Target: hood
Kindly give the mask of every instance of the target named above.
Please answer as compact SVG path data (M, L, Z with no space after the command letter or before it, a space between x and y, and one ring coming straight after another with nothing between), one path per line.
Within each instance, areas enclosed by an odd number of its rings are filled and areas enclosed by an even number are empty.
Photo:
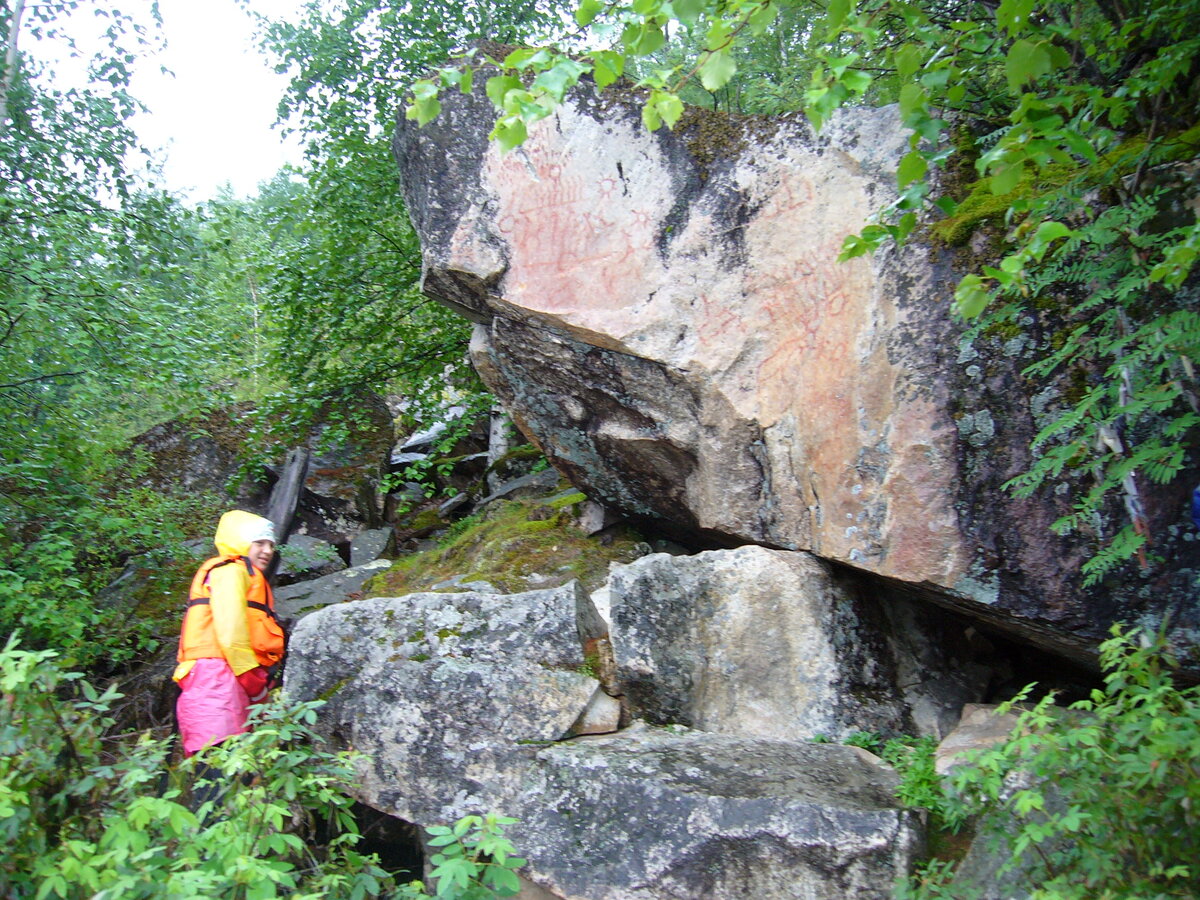
M215 538L215 545L219 554L223 556L235 555L244 556L248 554L252 542L256 540L275 540L273 523L262 516L239 510L234 510L225 513L220 519Z

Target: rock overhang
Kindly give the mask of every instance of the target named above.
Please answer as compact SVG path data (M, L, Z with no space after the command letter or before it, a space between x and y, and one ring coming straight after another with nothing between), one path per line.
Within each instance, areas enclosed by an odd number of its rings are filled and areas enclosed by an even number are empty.
M894 166L907 149L896 110L852 110L834 119L818 137L794 119L760 129L723 119L721 151L701 157L695 133L644 132L632 106L617 98L599 102L583 89L532 130L526 145L504 156L478 140L490 128L491 110L477 98L455 98L451 115L420 130L402 123L397 145L423 247L426 290L481 321L472 344L475 363L522 429L589 495L633 515L662 519L705 538L808 550L823 558L925 593L995 627L1062 650L1076 659L1099 641L1114 617L1152 623L1183 597L1182 629L1200 624L1185 572L1197 549L1176 539L1154 577L1165 590L1159 599L1127 581L1084 590L1077 570L1085 540L1053 536L1047 526L1070 509L1071 480L1037 501L1014 499L1001 486L1029 462L1028 446L1049 384L1037 399L1020 373L1026 359L1007 348L971 367L960 358L966 328L949 313L955 271L935 248L919 244L839 264L840 242L895 196ZM445 165L434 149L462 140L470 158Z

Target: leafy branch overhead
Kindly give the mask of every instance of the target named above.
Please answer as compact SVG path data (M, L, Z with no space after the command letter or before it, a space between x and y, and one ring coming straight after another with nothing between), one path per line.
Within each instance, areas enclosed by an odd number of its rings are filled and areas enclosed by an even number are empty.
M951 121L978 119L1000 127L978 142L976 167L994 196L1006 197L1031 180L1062 180L1055 166L1087 166L1091 181L1143 171L1147 160L1171 161L1194 157L1200 145L1194 126L1194 86L1187 84L1200 42L1188 29L1200 4L1145 4L1144 14L1113 22L1100 4L1034 4L1033 0L1005 0L998 5L965 3L950 7L879 0L863 3L835 0L825 10L803 1L759 0L609 3L582 0L574 16L581 30L563 45L515 49L502 58L484 61L501 72L487 79L486 92L499 113L492 136L505 151L522 143L530 125L550 114L585 74L600 91L615 83L633 63L646 62L632 86L644 89L643 121L650 130L675 126L684 109L679 93L695 78L710 92L727 85L738 72L734 46L766 35L783 10L808 6L812 30L825 35L805 101L805 112L818 129L839 106L859 101L882 82L882 100L899 102L911 149L899 164L896 183L901 195L880 224L847 241L846 257L873 250L887 238L904 240L916 225L918 212L929 206L953 216L959 205L947 195L930 202L932 174L954 154ZM987 286L1007 287L1019 279L1029 261L1040 262L1055 240L1071 233L1065 224L1040 218L1025 223L1018 249L998 272L965 283L958 293L959 310L971 318L983 311ZM422 125L438 116L442 89L472 90L475 70L465 63L440 68L435 76L415 81L406 116ZM1152 271L1153 279L1173 288L1184 282L1196 257L1200 232L1193 223ZM689 60L665 67L653 63L669 39L695 49ZM1127 148L1118 168L1104 155L1147 126L1150 130L1138 148ZM1013 198L1015 214L1036 213L1028 198Z
M790 108L801 108L817 130L843 105L897 103L908 138L907 152L898 163L895 200L842 245L843 260L922 236L956 247L983 233L954 292L954 310L984 333L989 329L1052 335L1025 376L1049 384L1054 378L1078 384L1034 441L1035 464L1008 486L1021 494L1056 486L1068 472L1084 472L1094 485L1055 529L1090 536L1096 553L1085 574L1092 582L1130 556L1145 560L1152 543L1145 504L1146 483L1168 484L1186 468L1200 415L1194 363L1200 351L1195 265L1200 248L1194 168L1200 155L1199 1L1044 3L1027 0L957 3L856 0L679 0L583 0L575 11L576 33L560 44L517 49L494 58L465 57L415 84L406 116L423 125L438 115L443 90L471 91L481 69L497 116L492 136L504 152L512 149L586 77L601 92L624 76L640 99L643 123L651 130L678 125L687 99L717 103L722 96L764 97L763 81L785 97L788 70L808 77ZM772 73L752 64L756 53L789 60ZM1111 522L1116 497L1124 524ZM786 40L794 55L778 55Z
M296 21L273 21L259 15L262 46L292 78L280 106L280 117L305 140L304 189L281 179L264 191L263 226L273 240L253 254L269 316L279 334L269 361L286 386L268 399L285 434L299 426L306 413L367 387L404 395L408 409L419 421L449 402L485 406L484 391L466 359L469 324L420 293L421 253L398 190L388 137L401 101L393 88L397 81L408 82L463 43L484 38L511 41L529 39L560 19L557 1L532 5L522 0L500 0L484 5L432 0L414 5L364 0L334 4L307 3Z

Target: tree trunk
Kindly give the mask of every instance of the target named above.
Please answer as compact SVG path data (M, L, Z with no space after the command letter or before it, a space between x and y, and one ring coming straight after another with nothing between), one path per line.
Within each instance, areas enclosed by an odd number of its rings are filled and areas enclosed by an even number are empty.
M271 493L268 508L268 518L275 524L277 540L280 544L286 543L301 491L305 482L311 454L307 447L298 447L289 453L279 479Z
M16 74L18 58L18 39L21 22L25 6L25 0L15 0L12 12L9 31L7 38L3 73L0 79L0 137L4 136L8 123L8 100Z

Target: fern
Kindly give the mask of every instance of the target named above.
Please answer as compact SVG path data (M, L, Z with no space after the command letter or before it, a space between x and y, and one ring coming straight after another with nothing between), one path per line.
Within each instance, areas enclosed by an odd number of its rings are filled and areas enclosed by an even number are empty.
M1108 574L1122 565L1143 549L1146 543L1146 537L1137 533L1132 525L1126 525L1115 535L1111 541L1083 564L1084 586L1088 587L1097 584Z
M1147 537L1139 500L1139 480L1167 485L1183 472L1188 462L1187 445L1200 422L1193 361L1200 355L1200 312L1194 297L1166 291L1157 283L1175 275L1162 269L1170 258L1189 266L1195 258L1188 241L1200 246L1200 225L1163 230L1155 226L1170 195L1158 188L1096 212L1053 250L1024 281L1016 280L997 291L1005 306L983 320L981 327L1018 324L1029 317L1042 315L1028 297L1059 297L1053 309L1066 309L1066 328L1057 321L1051 348L1023 369L1024 376L1039 380L1075 372L1088 380L1085 387L1030 442L1035 458L1027 471L1005 482L1004 489L1025 498L1072 472L1091 482L1078 501L1075 511L1054 523L1055 533L1086 533L1095 536L1094 556L1082 567L1086 585L1094 584L1125 562L1144 553ZM1141 144L1111 157L1114 172L1127 172L1167 157L1166 150ZM1044 215L1081 210L1075 186L1068 186L1042 200ZM1123 508L1126 521L1106 529L1104 519Z

